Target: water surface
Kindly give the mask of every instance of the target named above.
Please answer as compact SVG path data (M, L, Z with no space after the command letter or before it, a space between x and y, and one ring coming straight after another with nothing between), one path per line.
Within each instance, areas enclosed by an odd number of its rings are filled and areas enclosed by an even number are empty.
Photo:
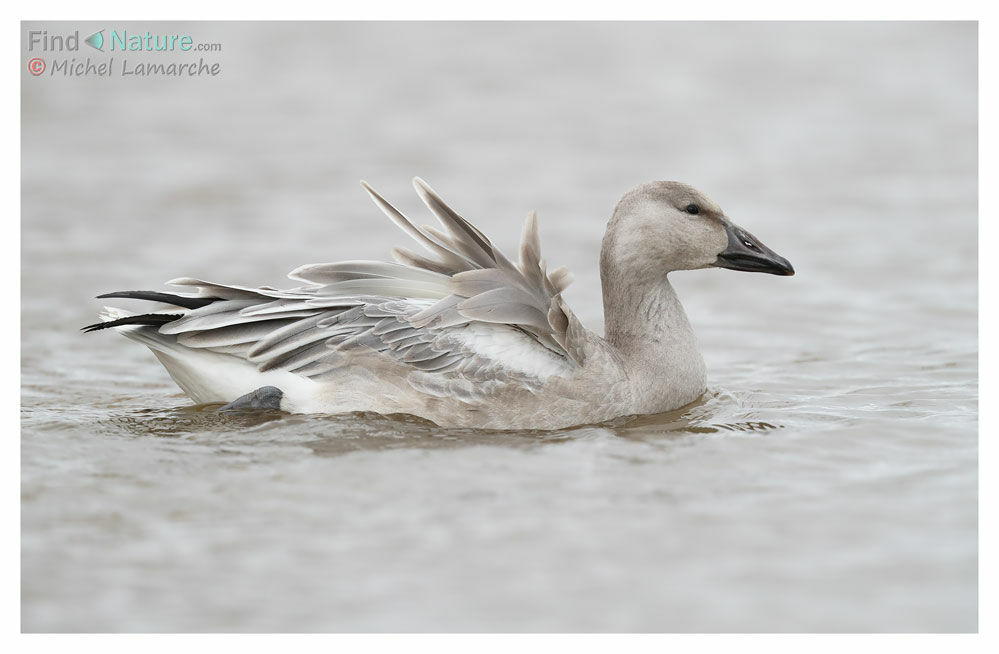
M223 42L223 75L214 79L23 79L22 92L22 618L25 631L546 631L969 631L977 629L977 29L971 24L624 24L178 25L200 40ZM101 291L153 288L178 275L275 286L300 263L382 257L405 239L371 204L355 182L364 177L401 208L426 220L407 180L421 175L506 251L513 252L525 214L538 209L545 257L577 274L567 300L588 327L602 328L597 258L604 222L627 187L651 179L680 179L708 191L734 219L794 263L798 275L787 279L712 269L673 275L709 365L709 392L680 412L552 432L448 431L409 416L220 414L189 403L146 349L113 334L76 331L94 319Z

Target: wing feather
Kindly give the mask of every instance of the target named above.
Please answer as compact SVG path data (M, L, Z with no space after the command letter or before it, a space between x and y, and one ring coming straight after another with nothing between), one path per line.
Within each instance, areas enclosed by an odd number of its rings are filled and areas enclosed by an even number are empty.
M224 285L191 278L172 279L171 285L196 287L196 293L182 297L192 306L182 316L159 327L161 334L174 334L182 346L209 349L245 358L263 370L287 370L311 377L327 375L348 364L358 353L381 355L413 370L408 379L418 389L472 400L515 380L519 387L532 388L550 375L565 375L583 363L585 330L560 297L572 278L565 267L548 272L542 254L536 214L531 213L524 224L517 263L510 262L485 235L448 206L424 181L416 177L413 184L420 198L443 228L418 227L367 184L361 183L380 210L430 254L426 257L401 247L392 250L396 263L360 260L299 266L288 277L305 285L287 290ZM143 292L150 300L162 294Z

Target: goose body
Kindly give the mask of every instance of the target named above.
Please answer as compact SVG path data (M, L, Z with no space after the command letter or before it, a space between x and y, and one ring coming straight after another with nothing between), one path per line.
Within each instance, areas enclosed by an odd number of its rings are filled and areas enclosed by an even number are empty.
M189 292L122 291L99 296L157 301L154 311L138 314L106 307L100 322L84 330L112 328L150 348L182 390L197 403L227 403L266 387L275 407L295 413L340 413L358 411L413 414L443 426L503 429L551 429L679 408L697 399L706 389L706 370L688 319L666 275L675 270L715 267L793 275L791 265L727 219L715 203L691 187L675 182L654 182L635 187L623 197L609 223L600 254L606 334L602 337L584 328L561 297L572 278L564 268L548 271L541 254L536 217L532 213L525 222L518 260L513 263L417 177L413 186L444 229L415 225L365 183L376 205L427 252L393 249L396 262L356 261L304 265L288 275L301 285L287 289L241 287L183 278L168 282Z

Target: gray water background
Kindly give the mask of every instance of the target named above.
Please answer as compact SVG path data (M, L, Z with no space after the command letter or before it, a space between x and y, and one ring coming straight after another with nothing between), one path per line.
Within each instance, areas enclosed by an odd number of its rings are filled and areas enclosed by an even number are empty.
M971 631L977 629L977 28L969 23L126 24L223 43L217 79L32 78L22 80L22 624L24 631L545 631ZM147 350L114 334L76 331L95 319L101 291L153 288L179 275L236 283L282 285L284 274L301 263L385 257L407 239L379 214L356 183L363 178L422 222L429 220L408 184L419 174L504 249L514 251L524 215L538 209L544 251L552 266L566 264L577 274L567 300L588 327L602 328L597 256L604 223L624 190L650 178L686 180L710 194L729 215L795 264L793 279L715 270L673 274L709 367L709 391L698 404L677 413L547 433L454 432L413 420L368 416L222 416L190 404ZM27 29L96 31L112 24L48 24ZM190 61L196 57L146 54L143 61Z

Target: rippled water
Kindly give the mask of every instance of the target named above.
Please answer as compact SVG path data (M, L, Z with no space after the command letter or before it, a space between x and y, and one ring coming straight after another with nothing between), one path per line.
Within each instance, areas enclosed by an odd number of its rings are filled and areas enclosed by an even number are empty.
M22 79L22 618L25 631L327 630L968 631L977 630L977 30L972 24L464 24L156 25L225 44L217 79ZM407 212L421 212L407 180L418 173L505 249L513 249L526 211L538 209L545 256L577 273L567 298L584 323L599 330L602 316L596 262L604 222L624 189L645 179L681 179L704 189L737 221L793 262L799 274L789 279L716 270L674 274L709 367L709 392L686 410L554 432L454 432L408 416L227 414L190 406L148 351L114 334L81 335L108 290L156 287L181 274L245 284L275 283L300 263L382 257L404 238L371 206L355 181L365 177ZM106 25L44 25L88 34Z

